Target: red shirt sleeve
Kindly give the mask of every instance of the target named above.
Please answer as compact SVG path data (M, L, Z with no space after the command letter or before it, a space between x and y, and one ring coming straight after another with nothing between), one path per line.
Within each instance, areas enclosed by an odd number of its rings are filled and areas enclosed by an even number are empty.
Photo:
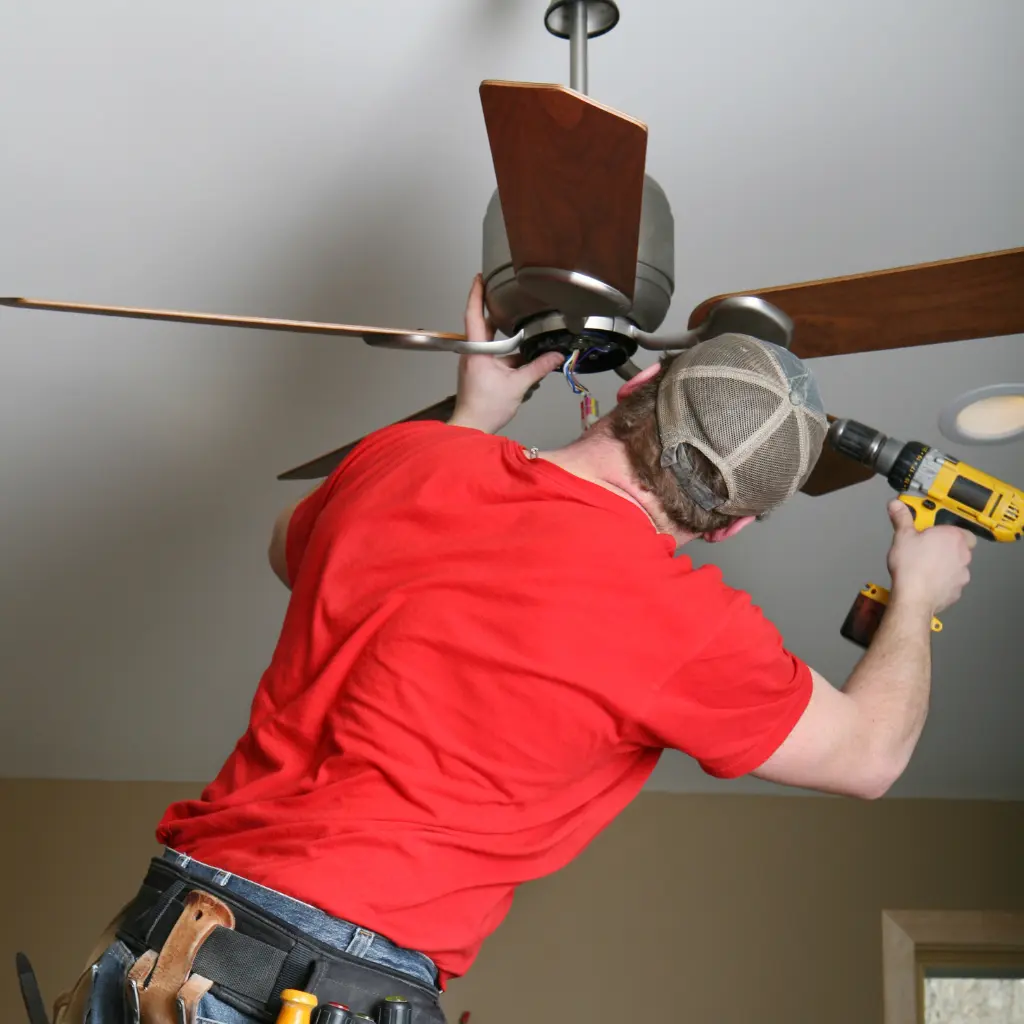
M812 679L808 665L785 649L781 635L744 592L728 591L730 596L721 612L721 627L711 635L708 643L655 691L642 714L640 724L647 738L656 745L680 750L694 757L707 774L721 778L735 778L755 770L777 750L803 714L811 697Z

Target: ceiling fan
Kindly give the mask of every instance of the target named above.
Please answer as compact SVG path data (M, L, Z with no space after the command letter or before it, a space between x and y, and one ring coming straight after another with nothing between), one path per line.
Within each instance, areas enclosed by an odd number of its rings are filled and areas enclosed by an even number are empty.
M674 353L727 332L745 333L779 344L806 358L1024 333L1024 247L937 262L716 296L695 307L683 332L658 334L674 292L674 222L666 193L645 170L647 126L587 96L587 41L611 31L620 15L614 0L551 0L544 17L547 31L570 42L570 86L484 80L479 92L497 183L483 221L483 272L486 308L501 336L491 341L469 341L462 335L427 331L96 305L29 298L0 298L0 304L13 307L362 338L370 346L465 353L520 354L528 360L553 349L565 354L574 375L612 370L626 380L640 371L631 358L640 349ZM802 491L819 496L870 478L873 472L826 446ZM278 475L280 479L316 479L330 474L358 440ZM446 420L454 409L454 395L405 419Z

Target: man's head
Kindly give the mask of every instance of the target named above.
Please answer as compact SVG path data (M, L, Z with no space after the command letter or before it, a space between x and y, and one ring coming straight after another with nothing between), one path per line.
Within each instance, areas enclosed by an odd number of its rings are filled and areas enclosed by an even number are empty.
M623 446L638 483L655 497L673 525L685 531L719 540L737 531L740 525L781 505L804 484L819 456L829 426L817 386L807 366L785 349L744 335L726 334L648 368L620 388L618 405L609 416L610 431Z

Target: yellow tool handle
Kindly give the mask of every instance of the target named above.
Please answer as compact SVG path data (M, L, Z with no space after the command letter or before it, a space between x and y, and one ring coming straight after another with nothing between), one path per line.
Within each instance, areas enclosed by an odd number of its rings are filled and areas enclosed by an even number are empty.
M312 1009L317 1006L318 1000L316 996L301 990L291 989L286 989L279 994L283 1003L276 1019L276 1024L309 1024Z

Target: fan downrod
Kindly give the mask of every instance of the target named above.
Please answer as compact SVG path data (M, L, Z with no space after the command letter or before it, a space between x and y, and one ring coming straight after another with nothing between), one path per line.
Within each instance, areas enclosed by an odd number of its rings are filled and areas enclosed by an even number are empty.
M619 21L618 5L612 0L551 0L545 15L545 28L553 35L570 41L570 88L584 95L588 92L587 71L587 42L612 30Z

